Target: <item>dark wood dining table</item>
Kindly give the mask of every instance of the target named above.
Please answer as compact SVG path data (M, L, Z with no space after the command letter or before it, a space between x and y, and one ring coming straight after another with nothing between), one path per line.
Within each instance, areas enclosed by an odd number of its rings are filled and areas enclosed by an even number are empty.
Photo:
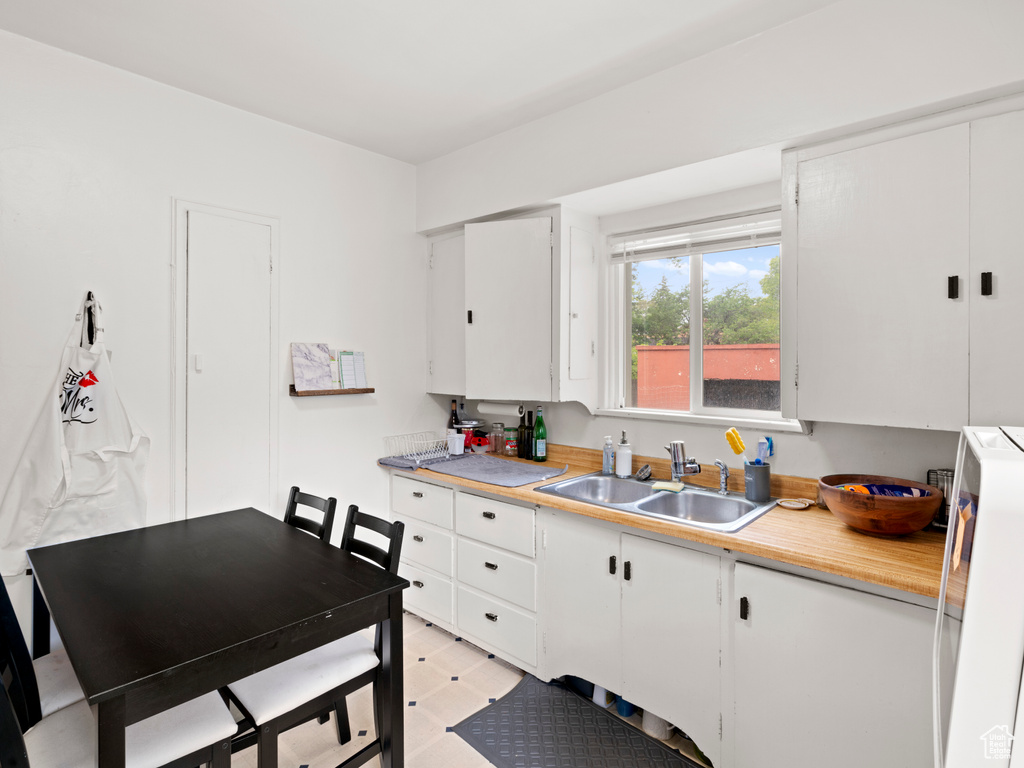
M28 553L34 576L89 703L97 705L99 768L124 768L126 726L363 628L383 622L382 684L380 692L381 761L386 768L401 768L404 764L402 629L402 591L409 582L257 510L247 508L33 549Z

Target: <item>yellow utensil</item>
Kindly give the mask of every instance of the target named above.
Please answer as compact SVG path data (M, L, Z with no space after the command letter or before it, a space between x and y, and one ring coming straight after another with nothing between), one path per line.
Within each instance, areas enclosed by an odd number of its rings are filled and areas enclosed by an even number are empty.
M734 427L725 432L725 436L730 446L736 455L743 455L744 461L747 462L747 459L744 453L745 448L745 444L737 430Z

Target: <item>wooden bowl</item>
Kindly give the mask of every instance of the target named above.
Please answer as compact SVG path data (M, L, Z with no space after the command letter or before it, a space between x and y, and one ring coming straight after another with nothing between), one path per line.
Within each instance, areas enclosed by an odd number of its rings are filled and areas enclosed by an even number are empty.
M865 533L889 536L904 535L921 530L930 523L943 500L943 494L938 488L921 483L899 478L869 475L838 474L821 477L819 481L819 490L829 510L838 518L852 528ZM901 497L863 494L834 487L848 484L891 484L908 486L930 492L927 496Z

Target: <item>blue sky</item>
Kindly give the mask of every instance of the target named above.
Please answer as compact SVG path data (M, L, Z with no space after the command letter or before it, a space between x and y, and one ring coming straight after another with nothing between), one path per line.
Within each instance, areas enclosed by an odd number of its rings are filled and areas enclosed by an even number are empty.
M779 254L780 246L775 245L704 254L704 277L708 282L712 296L727 288L741 284L746 285L750 296L761 296L760 280L768 273L770 260ZM674 290L681 290L689 282L688 259L682 258L679 269L674 269L669 262L661 260L636 263L639 281L646 294L659 285L663 275L667 276L669 286Z

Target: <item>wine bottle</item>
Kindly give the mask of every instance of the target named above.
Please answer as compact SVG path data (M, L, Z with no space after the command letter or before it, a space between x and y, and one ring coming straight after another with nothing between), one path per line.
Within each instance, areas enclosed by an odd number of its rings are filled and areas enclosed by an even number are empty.
M517 432L517 441L516 445L518 458L526 458L526 447L527 433L526 416L525 411L520 414L520 421Z
M450 435L458 433L456 426L458 422L456 400L451 400L451 411L448 420L446 433Z
M541 406L537 407L537 416L534 429L533 446L534 444L533 457L534 461L543 462L547 461L547 449L546 445L547 439L547 432L544 420Z
M523 458L529 460L533 460L533 435L534 431L533 424L533 411L527 411L527 424L525 438Z

